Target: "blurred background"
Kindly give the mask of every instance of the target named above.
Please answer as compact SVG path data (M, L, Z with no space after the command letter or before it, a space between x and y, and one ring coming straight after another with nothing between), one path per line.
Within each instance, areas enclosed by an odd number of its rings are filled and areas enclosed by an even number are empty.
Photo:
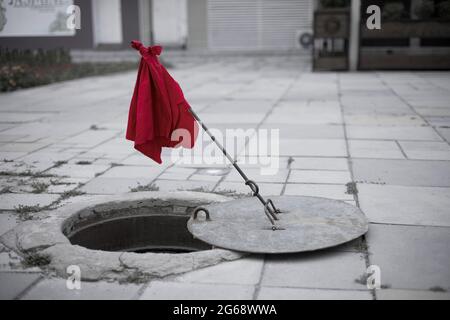
M450 65L450 0L393 0L389 1L369 0L239 0L76 0L30 1L7 0L0 2L0 34L2 91L13 90L17 87L32 86L34 81L38 83L50 82L58 78L70 78L134 68L134 64L124 62L135 62L138 57L129 49L129 41L138 39L147 44L160 44L175 54L207 55L216 54L290 54L301 55L311 59L313 70L436 69L448 69ZM377 5L380 9L381 29L370 29L366 26L368 17L367 8L371 5ZM37 66L39 76L33 81L24 69ZM67 20L75 15L78 20L77 28L72 30L67 27ZM43 65L50 74L55 67L59 75L42 75ZM76 71L67 64L90 62L90 65L76 65ZM74 4L79 10L71 9Z

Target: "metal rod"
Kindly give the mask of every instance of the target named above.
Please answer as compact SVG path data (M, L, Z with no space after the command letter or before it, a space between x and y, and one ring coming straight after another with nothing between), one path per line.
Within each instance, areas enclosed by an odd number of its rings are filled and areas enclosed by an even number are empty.
M270 201L275 211L270 210L269 204L259 193L259 188L255 182L249 179L239 166L236 161L228 154L226 150L216 139L209 130L206 125L202 122L198 116L191 107L189 110L193 116L200 124L205 132L209 135L212 140L218 147L238 172L244 180L246 185L248 185L252 191L254 196L256 196L260 201L263 204L265 212L270 222L274 225L274 220L278 220L278 218L275 214L279 212L273 205L273 202Z

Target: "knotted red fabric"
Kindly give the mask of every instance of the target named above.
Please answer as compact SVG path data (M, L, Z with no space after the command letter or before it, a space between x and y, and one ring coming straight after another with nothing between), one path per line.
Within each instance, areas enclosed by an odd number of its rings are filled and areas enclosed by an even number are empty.
M198 124L189 111L190 107L184 96L179 84L174 80L165 68L159 61L157 56L163 51L161 46L144 47L140 41L132 41L131 46L140 52L141 58L136 82L129 110L128 123L126 134L126 139L134 141L134 148L158 163L162 163L161 156L162 147L180 147L193 148L198 132Z

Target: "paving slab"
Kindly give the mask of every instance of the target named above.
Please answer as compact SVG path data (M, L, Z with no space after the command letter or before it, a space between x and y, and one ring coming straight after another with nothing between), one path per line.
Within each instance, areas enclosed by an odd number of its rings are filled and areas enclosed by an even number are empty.
M250 179L256 182L275 183L285 183L289 172L287 169L283 169L279 168L276 172L271 172L264 174L266 172L261 172L260 168L246 168L245 173ZM230 173L226 176L225 181L230 182L240 182L244 180L237 171L233 169Z
M272 107L272 103L269 101L259 99L253 100L230 100L229 99L225 100L219 101L212 103L211 107L209 107L201 112L208 113L223 113L225 109L230 112L236 113L244 109L250 111L262 112L262 110L267 111Z
M285 188L284 195L299 195L321 197L334 199L341 200L353 200L354 198L352 194L347 194L347 187L344 185L318 184L292 184L288 183Z
M381 270L381 284L393 289L405 289L428 290L432 288L441 288L445 290L450 290L450 256L448 253L448 245L450 242L450 228L444 227L402 226L371 224L366 238L368 243L370 255L370 263L379 266Z
M311 157L292 157L293 161L290 164L290 168L293 169L316 170L325 170L344 171L348 171L348 162L346 158L329 158L325 157L321 158Z
M363 255L359 253L343 252L330 252L320 252L290 255L276 256L267 258L261 284L263 286L274 286L279 287L302 288L345 289L363 290L367 288L355 280L365 273L366 268Z
M17 217L14 213L0 213L0 236L4 234L6 232L13 228L18 224Z
M5 194L0 194L0 210L14 210L21 205L24 206L35 206L39 205L40 207L44 207L52 203L60 197L56 194L23 194L7 193Z
M345 184L351 181L351 177L349 171L333 171L329 170L325 171L311 170L291 170L287 183L308 183L331 184Z
M41 276L37 273L26 273L4 272L0 272L0 284L1 282L0 291L0 300L11 300L16 298L37 281L38 281Z
M215 175L201 174L194 174L189 177L189 180L196 181L202 181L219 182L222 178L222 176Z
M62 194L60 193L68 192L77 188L82 184L86 183L90 179L88 178L64 178L62 179L51 179L50 184L47 189L47 192L52 193L57 193Z
M0 150L0 160L3 161L11 161L19 158L26 155L28 153L24 152L16 152L4 151Z
M142 300L247 300L252 299L254 291L254 286L244 285L207 284L193 283L168 282L156 281L152 281L148 287L143 293L140 298Z
M350 125L346 126L347 134L349 139L359 139L382 140L404 140L427 141L440 141L442 140L433 128L429 127L421 127L413 126L415 127L399 126L358 126Z
M137 188L146 186L150 184L155 179L139 178L107 178L100 176L89 181L87 184L80 188L80 191L85 192L88 194L113 194L124 193L129 192Z
M336 157L346 157L347 153L345 141L341 139L280 139L279 149L280 155L285 156L313 156Z
M55 125L53 122L47 123L40 122L17 125L1 133L8 134L21 134L44 138L53 136L56 137L63 137L80 132L80 131L89 127L89 124L84 125L74 121L64 123L64 126L59 125ZM15 107L23 107L23 103L22 105Z
M442 226L450 227L450 188L418 187L411 187L383 185L374 185L358 184L358 196L361 208L365 213L371 222L391 224L402 224L419 225Z
M448 108L443 107L443 108L423 107L415 107L414 109L422 116L450 116L450 109Z
M237 159L240 167L246 171L248 168L253 170L252 175L260 176L261 175L275 175L279 174L279 171L282 171L288 168L289 157L265 156L256 157L252 156L242 156ZM230 167L231 171L235 171L231 167L229 163L228 164Z
M186 180L192 175L196 172L196 169L189 168L171 167L166 170L158 177L159 179L168 180Z
M425 118L431 126L443 128L447 128L450 127L450 116L442 116L438 117L425 117Z
M436 128L436 129L444 139L448 142L450 142L450 128Z
M90 149L90 152L103 154L107 154L109 156L114 155L119 156L124 158L134 153L135 152L130 141L127 141L121 137L106 141L106 142L99 145L94 148Z
M114 137L119 132L112 130L88 130L64 140L63 139L63 143L71 144L75 146L82 147L93 147L97 145Z
M406 159L399 147L395 141L364 140L348 140L350 156L354 158L360 158L399 159Z
M235 114L231 114L228 112L220 114L218 113L201 113L201 118L203 122L208 124L212 124L219 123L217 124L238 123L253 123L255 124L260 123L264 116L264 113L258 112L260 113L246 113L241 111L241 112Z
M251 256L251 257L229 262L225 262L215 266L205 268L187 273L181 276L176 277L173 281L193 283L231 284L244 285L255 285L259 282L264 262L263 256L255 256Z
M65 279L44 279L28 291L21 299L24 300L127 300L134 299L138 296L138 291L142 285L130 284L123 284L103 282L81 282L81 289L79 290L75 289L71 290L67 288Z
M37 267L26 268L22 262L22 258L18 254L6 247L0 244L0 272L24 272L28 273L37 272L42 271Z
M0 132L1 132L13 127L14 125L12 124L0 123Z
M20 158L20 161L22 161L29 164L33 164L37 162L44 162L42 163L52 162L65 161L69 159L73 156L72 154L68 153L58 152L40 151L38 152L34 152Z
M107 165L86 165L66 164L48 170L48 173L60 176L66 176L78 178L93 178L97 175L100 174L111 167Z
M49 144L47 143L20 143L12 142L10 143L6 143L0 146L0 151L5 152L23 152L27 153L35 151L39 149L43 148Z
M258 300L372 300L373 298L371 292L366 290L338 290L316 289L287 288L285 287L266 287L261 287L257 297Z
M21 139L26 137L26 135L10 134L0 134L0 142L15 142Z
M324 110L316 110L312 108L305 108L302 110L299 108L288 113L281 110L276 110L266 119L265 123L273 125L296 124L307 124L330 125L342 124L342 118L339 109L335 107L334 112L324 112Z
M434 160L450 160L450 145L446 142L425 142L399 141L399 143L409 159Z
M140 153L135 153L123 159L120 163L124 165L128 165L147 166L152 166L156 167L161 165L153 161L149 158ZM163 163L164 163L168 162L167 161L163 155L161 156Z
M117 166L110 169L101 176L107 178L136 178L155 179L159 175L165 170L164 166L159 167L139 166Z
M0 165L0 170L10 175L14 174L23 176L26 175L30 176L32 172L32 174L40 173L49 169L55 166L55 162L45 161L47 162L38 162L26 163L20 160L16 160L13 162L7 162Z
M450 187L450 161L428 161L406 160L352 159L354 175L354 179L358 182L365 183L376 183L409 186L423 186L446 187Z
M269 123L265 124L260 127L262 129L275 130L279 130L279 135L281 139L308 139L312 138L327 139L327 138L331 139L344 138L344 130L342 125L338 124L330 125L332 124L306 124L304 123L286 124Z
M383 289L376 292L377 300L450 300L450 292L435 292L428 290L429 291L421 290L409 290L387 289Z
M29 122L39 120L41 120L47 116L46 114L37 112L35 113L27 112L29 113L11 112L1 112L1 122L4 123L12 123Z
M415 115L404 115L402 114L398 115L392 114L388 115L372 114L366 115L344 115L345 122L350 125L365 126L425 126L427 125L425 121L419 117Z

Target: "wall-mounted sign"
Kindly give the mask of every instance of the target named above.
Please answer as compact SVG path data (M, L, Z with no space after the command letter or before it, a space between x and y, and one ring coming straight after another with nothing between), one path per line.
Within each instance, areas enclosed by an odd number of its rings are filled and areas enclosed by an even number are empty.
M0 0L0 37L19 37L42 36L71 36L75 35L75 30L70 30L67 26L67 20L69 16L66 12L68 7L73 5L73 0Z

